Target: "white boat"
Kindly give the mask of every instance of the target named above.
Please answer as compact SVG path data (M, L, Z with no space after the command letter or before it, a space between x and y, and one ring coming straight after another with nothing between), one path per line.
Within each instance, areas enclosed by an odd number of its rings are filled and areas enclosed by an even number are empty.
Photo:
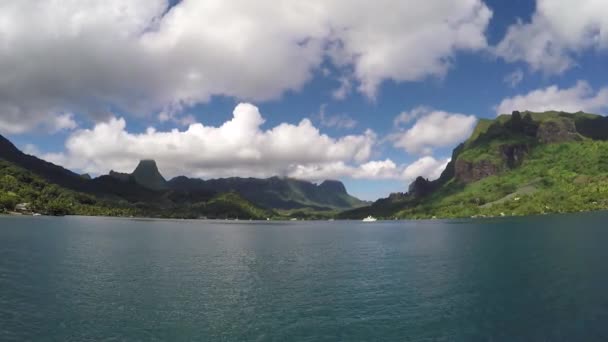
M364 222L373 222L377 221L377 219L370 215L370 216L367 217L362 220Z

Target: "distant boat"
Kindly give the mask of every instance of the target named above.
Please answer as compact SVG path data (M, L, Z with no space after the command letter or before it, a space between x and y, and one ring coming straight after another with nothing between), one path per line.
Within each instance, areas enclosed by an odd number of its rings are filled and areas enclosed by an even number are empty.
M370 215L370 216L367 217L362 220L364 222L373 222L377 221L377 219Z

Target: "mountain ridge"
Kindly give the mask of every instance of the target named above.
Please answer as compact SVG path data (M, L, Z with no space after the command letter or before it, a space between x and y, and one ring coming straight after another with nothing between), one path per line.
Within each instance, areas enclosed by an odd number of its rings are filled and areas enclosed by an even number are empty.
M410 184L407 193L395 193L368 206L340 213L340 218L360 218L370 215L387 218L481 217L494 216L539 214L550 212L567 212L608 208L608 118L599 115L580 112L572 113L553 111L539 113L514 111L511 115L501 115L494 119L481 119L468 139L453 150L452 158L439 178L433 181L420 177Z
M48 182L78 192L90 194L109 201L126 201L130 203L141 203L147 206L172 207L183 200L189 203L193 200L205 200L222 193L236 193L248 201L265 208L286 210L307 208L311 210L324 211L353 208L367 204L348 194L342 182L329 180L318 185L310 182L296 179L273 177L265 179L249 178L224 178L209 180L193 179L182 176L168 181L162 176L154 160L141 160L132 173L123 173L112 171L108 174L93 178L87 175L80 175L62 167L24 153L7 139L0 135L0 158L39 176Z

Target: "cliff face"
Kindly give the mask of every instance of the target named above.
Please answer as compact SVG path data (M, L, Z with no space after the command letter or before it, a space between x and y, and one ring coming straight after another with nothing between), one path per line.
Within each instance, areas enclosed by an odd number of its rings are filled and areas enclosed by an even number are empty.
M466 183L474 182L490 176L496 175L504 170L512 169L521 165L524 159L529 152L530 146L526 144L504 144L497 147L499 159L498 162L495 160L487 160L469 161L461 159L457 159L455 163L455 171L454 176L456 180Z
M432 181L419 177L410 186L407 194L397 194L377 201L370 206L343 213L342 218L360 218L369 215L388 218L414 218L496 216L551 212L572 212L584 210L608 209L608 118L594 114L554 112L541 113L517 112L492 119L481 119L470 138L453 150L452 159L438 180ZM563 198L565 192L574 193L571 197ZM572 182L578 185L572 190Z
M580 141L582 138L577 131L574 121L569 119L565 119L554 120L543 122L540 125L537 134L538 141L542 143L559 143L573 141Z
M460 182L467 183L474 182L482 179L500 173L500 168L492 162L487 160L483 160L475 162L472 162L464 160L457 160L455 164L455 179Z
M478 126L473 136L460 148L462 152L457 157L454 163L454 178L458 181L464 183L474 182L520 166L537 145L582 141L585 132L577 130L577 126L581 126L587 131L593 120L602 121L602 117L586 114L573 114L557 112L541 113L522 113L515 111L510 116L504 115L492 121L485 121Z
M418 198L426 196L432 192L434 188L433 183L426 179L422 177L417 177L414 182L410 184L408 189L408 193Z

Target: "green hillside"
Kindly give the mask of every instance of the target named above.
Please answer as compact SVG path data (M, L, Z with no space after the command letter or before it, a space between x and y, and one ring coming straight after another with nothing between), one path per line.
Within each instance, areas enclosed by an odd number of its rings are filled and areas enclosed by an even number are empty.
M317 211L331 211L337 209L343 210L363 206L367 203L348 194L343 184L338 181L325 181L318 185L311 182L289 178L273 177L265 179L251 178L237 178L239 177L206 180L183 177L177 177L167 182L170 188L176 190L187 190L210 191L222 193L229 192L236 192L244 198L262 207L285 210L306 209Z
M494 120L480 120L471 137L454 151L453 159L439 180L431 182L419 178L406 193L397 193L368 207L342 213L342 218L359 218L369 214L385 218L433 218L482 217L541 214L608 209L608 119L597 115L582 113L547 112L543 113L516 112L512 115L503 115Z
M262 209L247 201L234 193L216 194L218 195L167 192L153 202L134 202L123 199L100 197L72 190L49 182L29 171L15 165L10 162L0 159L0 213L12 212L18 204L27 203L28 213L38 213L48 215L126 216L176 218L198 218L202 217L213 218L265 219L276 215L274 212Z
M0 159L0 212L8 212L13 210L17 204L28 203L29 211L50 215L93 215L116 216L130 216L136 214L136 210L122 202L109 202L101 201L92 195L76 192L48 182L40 177L22 168L16 166L9 162Z
M88 175L81 175L33 156L25 154L7 139L0 135L0 159L3 167L0 171L0 176L6 180L0 191L4 205L0 206L0 210L9 211L18 203L34 203L31 209L41 213L58 214L104 215L122 215L188 218L206 217L213 218L246 218L265 219L269 217L284 217L289 218L293 215L302 218L327 217L340 210L362 206L367 204L348 194L343 184L338 181L326 181L318 185L311 182L287 178L273 177L267 179L247 178L233 178L206 180L177 177L168 182L164 179L153 160L142 160L132 173L120 173L111 171L109 175L92 178ZM53 211L48 208L51 202L63 209Z

